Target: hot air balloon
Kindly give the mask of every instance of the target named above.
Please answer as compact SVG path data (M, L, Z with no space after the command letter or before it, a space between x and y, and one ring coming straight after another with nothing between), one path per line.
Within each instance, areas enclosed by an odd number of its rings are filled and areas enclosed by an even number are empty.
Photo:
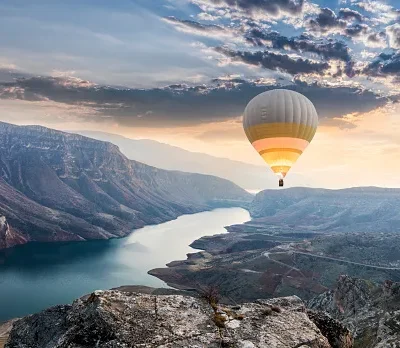
M244 130L249 141L264 160L279 177L279 186L283 186L283 179L294 164L312 140L317 129L318 123L318 116L315 108L311 101L303 95L294 91L283 89L276 89L261 93L252 99L245 108L243 119L243 124Z

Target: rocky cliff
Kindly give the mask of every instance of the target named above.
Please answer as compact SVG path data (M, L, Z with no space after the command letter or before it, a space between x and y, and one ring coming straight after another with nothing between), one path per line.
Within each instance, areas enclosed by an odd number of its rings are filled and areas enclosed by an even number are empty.
M73 348L96 347L100 348L117 347L194 347L279 348L352 348L352 340L347 331L337 322L328 325L323 315L319 317L318 325L331 336L329 341L309 317L302 301L294 296L246 303L240 306L229 307L200 298L177 295L155 295L116 291L97 291L88 296L77 300L71 305L57 306L17 321L13 326L6 348ZM341 328L335 332L327 332L332 328Z
M173 219L182 214L198 212L218 206L244 206L253 198L250 194L227 180L211 176L162 170L129 160L123 155L115 145L74 134L65 133L38 126L17 126L0 122L0 216L7 218L7 227L0 227L0 249L29 241L54 241L100 239L124 236L133 229L148 224L154 224Z
M9 247L20 244L25 243L27 240L23 235L13 229L8 223L5 216L0 216L0 249Z
M318 296L308 302L308 306L313 309L325 311L335 318L341 321L353 332L355 339L355 347L362 348L395 348L399 347L400 337L400 283L395 283L388 280L382 284L377 284L366 280L348 277L343 275L338 280L336 288Z

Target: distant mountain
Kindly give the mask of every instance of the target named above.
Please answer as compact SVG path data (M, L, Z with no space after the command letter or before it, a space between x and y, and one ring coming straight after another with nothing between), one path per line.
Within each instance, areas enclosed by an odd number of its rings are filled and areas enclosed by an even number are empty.
M136 140L113 134L89 131L76 131L76 133L97 139L110 142L118 146L122 152L130 159L139 161L146 164L169 170L178 170L213 175L227 179L246 189L258 191L269 188L276 188L277 184L276 176L271 172L267 166L258 166L245 163L224 158L220 158L201 153L191 152L178 147L162 143L152 140L144 139ZM309 186L311 183L301 176L296 174L291 174L290 180L286 184L293 186L297 185L304 186Z
M361 187L338 190L303 188L293 188L282 190L266 190L257 194L251 205L250 212L253 219L249 224L262 226L266 228L274 226L281 231L302 230L320 232L330 231L351 232L400 232L400 189L393 189L370 187Z
M133 229L148 224L154 224L173 219L182 214L203 211L219 206L244 206L252 199L251 195L236 185L226 180L211 176L158 169L126 158L115 145L74 134L65 133L38 126L17 126L0 122L0 249L29 241L49 241L102 239L124 236Z

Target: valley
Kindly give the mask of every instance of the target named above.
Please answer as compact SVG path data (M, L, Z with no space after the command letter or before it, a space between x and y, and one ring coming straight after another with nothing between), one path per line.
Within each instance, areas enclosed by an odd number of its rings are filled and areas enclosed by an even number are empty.
M124 293L132 291L149 294L198 294L210 287L218 289L222 302L233 305L295 295L305 301L312 310L327 310L332 316L344 322L354 334L356 347L375 347L376 341L370 337L369 326L380 327L388 333L380 337L382 342L395 342L398 338L394 325L399 307L396 282L400 282L400 190L369 187L335 190L300 188L261 191L254 196L230 181L210 175L160 169L128 159L114 144L36 126L15 126L0 122L0 250L0 273L8 286L3 289L2 298L7 299L2 305L8 312L1 318L6 319L38 311L50 305L66 302L98 288L117 288ZM381 303L376 296L384 286L390 286L390 316L383 321L382 314L387 303ZM358 308L343 292L345 287L363 290ZM18 302L18 306L8 306L13 296L27 299ZM41 297L42 288L52 289L51 296ZM374 314L373 318L364 313L361 306L367 306ZM206 211L222 207L240 207L248 209L234 208L211 211L206 218ZM21 285L30 291L30 295L20 292ZM351 307L361 316L351 315ZM309 319L319 316L310 311ZM138 231L125 239L133 230Z
M251 221L238 225L227 226L228 234L205 237L193 242L191 246L202 251L188 255L188 259L169 263L167 268L150 270L150 274L155 275L169 284L180 289L191 288L201 288L211 285L218 287L227 300L241 301L295 294L304 299L309 299L332 288L340 275L345 274L354 277L371 280L378 283L386 280L400 281L400 228L398 210L400 206L399 193L397 189L361 188L342 190L329 190L293 188L279 191L269 190L258 193L250 206ZM369 227L365 228L367 221Z

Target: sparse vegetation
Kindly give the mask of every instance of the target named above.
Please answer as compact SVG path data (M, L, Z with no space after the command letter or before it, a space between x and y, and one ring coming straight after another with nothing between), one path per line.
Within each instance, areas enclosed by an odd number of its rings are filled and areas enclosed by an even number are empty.
M263 315L268 316L269 316L273 314L273 312L271 308L272 307L267 307L262 311Z
M220 294L218 288L215 286L207 286L206 288L202 290L199 297L207 301L207 303L209 303L214 310L215 310L220 300Z
M261 312L266 316L275 315L275 313L281 313L282 311L282 310L279 306L275 305L270 305L272 306L266 306L264 310Z
M221 328L225 328L225 323L227 320L227 318L223 315L219 313L214 313L214 317L213 320L217 327Z
M276 305L272 305L271 308L271 310L277 313L281 313L282 311L282 309L280 307Z

